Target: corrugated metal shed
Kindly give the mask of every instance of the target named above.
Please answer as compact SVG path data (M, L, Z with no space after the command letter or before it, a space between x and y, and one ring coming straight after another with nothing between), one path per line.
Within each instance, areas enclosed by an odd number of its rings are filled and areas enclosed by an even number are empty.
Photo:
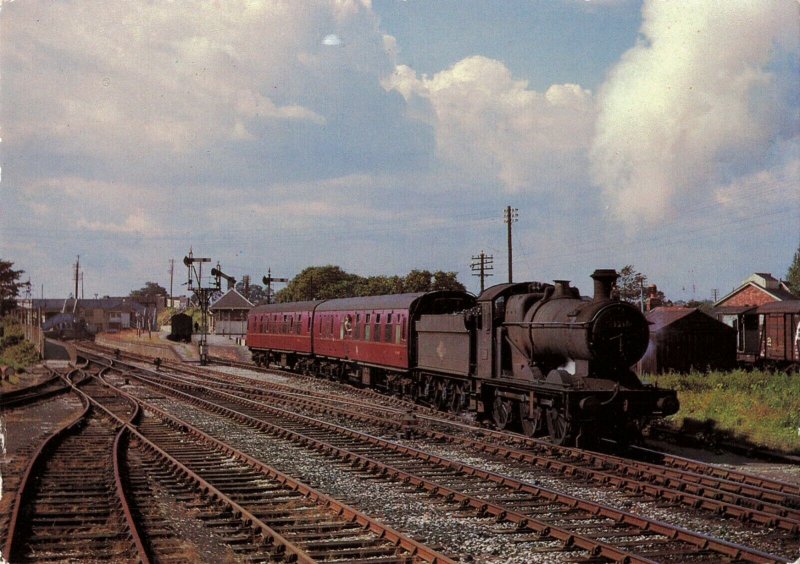
M645 315L650 323L650 342L645 355L637 366L639 372L653 374L671 371L680 372L687 372L693 369L703 370L712 369L731 369L736 363L736 331L696 308L658 307Z

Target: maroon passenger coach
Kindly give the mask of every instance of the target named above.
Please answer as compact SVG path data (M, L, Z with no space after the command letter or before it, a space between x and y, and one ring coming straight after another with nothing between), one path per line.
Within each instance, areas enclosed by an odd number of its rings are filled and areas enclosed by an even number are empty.
M381 380L391 375L405 373L415 366L416 336L413 325L422 315L458 312L473 305L475 298L466 292L454 291L435 291L423 293L413 293L264 305L252 309L248 318L248 332L247 343L257 364L265 365L273 363L286 367L355 380L368 385L377 377Z
M312 354L312 325L314 308L322 301L305 301L286 304L271 304L258 306L250 310L248 317L246 342L252 353L253 361L258 365L266 366L271 362L282 366L293 367L302 359L307 358Z

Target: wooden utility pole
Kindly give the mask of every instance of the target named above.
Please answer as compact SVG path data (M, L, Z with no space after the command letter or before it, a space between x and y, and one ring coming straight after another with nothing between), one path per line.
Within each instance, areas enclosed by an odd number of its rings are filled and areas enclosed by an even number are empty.
M173 306L173 285L174 263L174 259L170 259L170 269L169 267L170 280L169 304L169 308Z
M471 268L473 271L473 276L480 276L480 292L483 293L485 287L484 284L485 278L494 275L488 272L489 271L493 270L493 255L486 255L482 249L479 256L473 256L472 259Z
M507 206L504 212L504 221L507 225L508 268L508 282L513 283L513 265L512 242L512 223L518 221L518 209Z

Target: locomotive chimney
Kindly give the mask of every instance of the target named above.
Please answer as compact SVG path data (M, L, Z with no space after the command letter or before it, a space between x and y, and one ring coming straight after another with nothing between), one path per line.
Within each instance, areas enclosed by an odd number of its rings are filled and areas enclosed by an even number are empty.
M569 289L569 280L554 280L555 287L554 292L552 296L553 299L561 298L570 296Z
M612 269L597 269L591 276L594 281L594 292L593 301L596 302L602 301L610 299L612 288L618 277L618 275L616 271Z

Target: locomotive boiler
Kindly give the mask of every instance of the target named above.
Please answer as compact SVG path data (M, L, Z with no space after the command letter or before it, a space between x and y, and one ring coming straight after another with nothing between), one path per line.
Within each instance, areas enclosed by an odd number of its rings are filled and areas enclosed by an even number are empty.
M494 285L476 298L464 292L435 292L270 305L252 309L249 319L247 341L258 364L272 363L384 390L450 412L472 411L492 420L499 429L514 427L528 435L548 435L555 444L586 444L600 436L628 439L647 418L675 413L678 408L677 393L642 383L630 369L646 351L649 332L647 322L637 308L612 297L611 293L618 274L612 270L597 270L593 275L595 286L593 298L585 298L565 280Z

